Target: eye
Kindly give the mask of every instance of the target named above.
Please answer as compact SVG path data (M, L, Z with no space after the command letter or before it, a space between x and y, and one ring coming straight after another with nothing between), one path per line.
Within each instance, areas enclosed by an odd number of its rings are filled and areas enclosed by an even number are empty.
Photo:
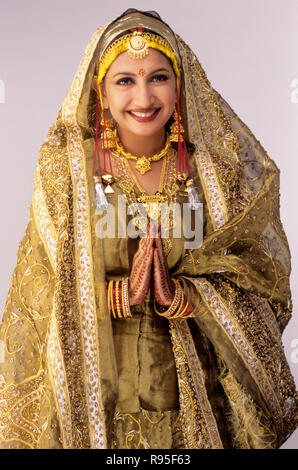
M131 83L132 83L132 79L128 77L124 77L120 79L116 82L117 85L121 85L122 86L127 85Z
M155 75L152 77L152 81L156 81L158 82L162 81L166 81L170 78L166 75L162 74L157 74L159 75Z

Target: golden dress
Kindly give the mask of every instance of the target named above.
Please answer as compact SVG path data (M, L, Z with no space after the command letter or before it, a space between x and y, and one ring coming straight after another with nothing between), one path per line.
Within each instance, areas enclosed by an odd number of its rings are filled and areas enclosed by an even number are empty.
M196 56L177 34L176 38L183 66L184 83L181 112L188 140L195 146L191 162L200 199L204 206L204 234L202 246L192 250L184 249L183 239L163 240L171 276L180 280L193 307L192 317L168 320L154 313L152 290L142 304L132 307L133 318L112 320L107 307L106 282L128 276L138 241L124 238L102 239L95 234L98 217L94 207L91 169L94 147L94 116L95 94L91 88L91 81L97 66L99 45L107 26L96 30L89 42L69 92L40 150L36 171L29 223L19 249L0 332L0 438L1 448L94 448L185 448L189 449L254 448L279 448L297 427L297 394L293 377L285 356L281 336L291 316L292 306L289 284L290 256L287 240L279 217L279 170L251 132L209 82ZM140 189L125 173L112 184L114 193L108 197L137 194ZM164 179L162 191L172 197L183 198L173 181ZM172 178L171 166L165 177Z

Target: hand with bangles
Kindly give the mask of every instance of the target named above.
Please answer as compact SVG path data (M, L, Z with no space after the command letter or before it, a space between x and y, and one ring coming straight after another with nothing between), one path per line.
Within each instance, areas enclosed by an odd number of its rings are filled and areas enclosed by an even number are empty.
M165 255L163 249L161 238L160 227L155 224L148 224L147 231L147 237L141 239L138 250L134 255L131 272L129 279L129 304L133 305L141 303L146 297L152 277L152 262L153 266L154 297L160 305L170 305L174 297L175 286L173 281L171 281Z
M156 232L156 226L148 224L146 237L141 238L137 252L134 254L131 271L129 278L122 278L122 280L109 280L107 291L108 299L108 307L110 312L114 318L125 318L133 316L129 307L135 305L142 303L146 297L150 286L152 275L152 265L154 249L154 236Z
M120 281L110 281L108 291L109 307L114 318L125 318L133 316L129 307L135 305L142 303L146 297L152 280L154 288L154 298L155 310L157 314L169 318L186 317L192 315L192 309L184 294L183 289L178 280L171 279L161 240L160 225L152 224L148 224L147 231L147 236L140 240L138 249L134 256L130 276Z
M129 304L132 305L140 304L146 297L150 286L154 248L154 234L157 227L149 223L147 227L147 236L140 239L139 245L138 249L133 258L132 266L130 276L128 282L129 300Z
M154 239L155 244L153 258L153 270L154 292L154 298L160 305L165 306L170 306L174 298L175 292L175 285L170 276L167 262L165 254L163 248L161 237L160 227L159 225L156 236Z

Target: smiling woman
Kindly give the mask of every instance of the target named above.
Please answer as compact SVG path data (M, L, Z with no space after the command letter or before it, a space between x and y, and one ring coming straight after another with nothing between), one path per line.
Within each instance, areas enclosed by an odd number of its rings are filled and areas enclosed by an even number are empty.
M166 140L166 133L165 126L173 114L177 98L175 73L166 56L160 51L150 48L147 55L137 61L126 52L121 53L113 62L104 78L101 88L102 93L103 107L108 110L117 124L117 132L124 149L136 156L151 155L158 154L165 144ZM159 189L160 176L162 168L162 160L156 161L151 164L151 173L142 175L136 169L136 161L132 160L130 164L140 183L147 193L153 194ZM92 86L99 96L97 81L94 77ZM103 153L99 151L101 165L103 163ZM112 168L112 173L117 175L117 169Z
M297 391L283 350L281 335L291 316L291 295L289 286L290 252L279 215L279 170L251 132L210 84L194 53L155 12L143 12L131 9L92 35L68 94L41 148L35 178L30 220L20 247L0 330L1 359L0 368L0 439L2 448L151 448L166 449L279 448L297 426Z

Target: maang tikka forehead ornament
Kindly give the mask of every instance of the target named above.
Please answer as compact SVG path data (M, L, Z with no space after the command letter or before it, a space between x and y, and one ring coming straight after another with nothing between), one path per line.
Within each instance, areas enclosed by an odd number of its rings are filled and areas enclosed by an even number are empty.
M123 52L127 51L130 56L134 59L142 59L148 55L150 47L158 50L166 55L171 60L177 79L177 85L180 77L180 67L177 58L168 41L160 36L150 32L134 31L134 32L127 34L116 39L107 48L102 55L99 62L99 67L97 79L98 86L100 86L105 75L114 60Z
M101 48L98 70L97 81L102 114L103 128L102 136L103 144L103 153L107 149L111 166L111 160L109 147L106 143L106 126L101 89L102 82L109 68L118 55L127 51L131 58L138 60L147 56L150 48L160 51L170 59L176 76L177 103L176 108L176 114L179 118L176 122L177 126L178 158L178 171L177 178L180 183L186 183L186 190L188 194L190 205L192 209L198 209L200 204L198 198L197 192L194 186L191 166L189 165L189 169L191 174L191 178L187 178L187 157L189 163L189 157L184 136L184 130L180 121L180 88L181 62L175 37L170 29L163 23L158 20L151 18L142 16L139 18L132 18L124 19L120 25L115 26L109 34L107 34ZM97 209L106 209L108 204L104 192L113 192L110 187L111 182L113 182L113 176L109 173L99 177L94 175L95 189L95 197ZM98 151L98 136L96 131L96 151ZM98 121L98 102L97 104L97 123ZM130 32L121 36L126 30ZM102 188L104 183L107 189ZM144 31L145 28L151 31ZM144 156L140 158L149 158ZM165 39L165 35L169 40Z

